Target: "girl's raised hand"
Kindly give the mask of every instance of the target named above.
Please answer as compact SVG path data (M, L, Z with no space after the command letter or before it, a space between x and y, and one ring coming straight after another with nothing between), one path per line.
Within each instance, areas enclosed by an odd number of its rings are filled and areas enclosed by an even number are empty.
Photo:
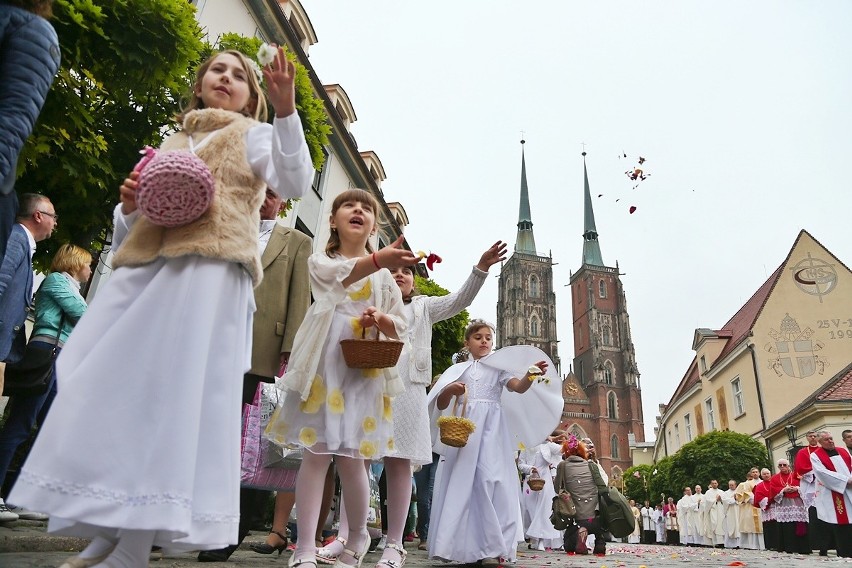
M296 112L294 81L296 72L294 63L286 58L283 47L278 46L274 62L263 67L262 72L266 82L269 98L275 110L275 117L284 118Z
M461 396L465 394L466 388L464 383L458 382L454 382L442 389L441 394L446 394L450 396Z
M139 172L130 172L128 179L126 178L120 187L120 200L122 204L122 213L127 216L137 210L136 199L136 192L138 185Z
M415 265L421 259L411 251L402 248L404 236L400 236L396 241L374 253L374 259L379 267L392 269Z
M483 253L478 264L475 266L480 270L487 272L491 266L506 259L507 245L508 244L501 241L497 241L487 250Z

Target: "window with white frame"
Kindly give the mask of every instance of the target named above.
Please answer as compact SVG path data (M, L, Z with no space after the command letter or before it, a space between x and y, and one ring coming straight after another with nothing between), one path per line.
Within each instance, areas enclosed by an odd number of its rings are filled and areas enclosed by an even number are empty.
M675 423L674 427L674 431L676 446L678 448L680 448L681 444L681 442L679 430L679 425Z
M745 409L741 381L738 376L731 381L732 391L736 415L739 416L745 413Z
M713 401L712 397L705 400L705 411L706 411L708 431L716 430L714 410L713 405Z
M707 370L706 360L704 355L703 354L700 358L700 369L701 373L705 373Z
M684 417L685 433L687 442L692 441L692 435L691 418L690 414L686 414Z

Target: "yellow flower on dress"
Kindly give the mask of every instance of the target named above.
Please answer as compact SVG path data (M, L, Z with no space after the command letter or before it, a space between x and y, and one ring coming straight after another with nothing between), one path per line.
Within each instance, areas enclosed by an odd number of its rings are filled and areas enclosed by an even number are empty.
M392 408L392 398L387 395L383 395L383 419L388 422L392 420L393 415Z
M311 385L310 392L307 400L300 402L300 410L307 414L316 414L325 402L327 390L322 378L320 375L316 375Z
M362 427L365 433L373 433L376 429L377 423L374 417L369 416L364 419L362 423Z
M518 450L522 451L526 450L526 446L522 443L524 442L519 442L518 446Z
M328 396L328 400L327 401L329 409L332 414L342 414L344 411L345 403L343 394L340 390L335 388L331 392Z
M358 339L362 338L362 336L364 329L360 322L360 317L353 317L350 322L354 338Z
M287 423L280 419L280 408L277 408L273 413L265 430L265 435L278 444L284 444L286 441L286 435L289 430L289 426Z
M348 293L350 300L357 301L366 300L370 297L372 292L371 287L371 283L370 279L367 279L365 284L360 290Z
M375 443L370 441L365 440L361 442L359 450L361 456L365 458L370 459L377 454L377 448Z
M299 442L305 447L312 447L317 441L317 434L314 428L307 427L303 427L300 431L299 438Z
M361 369L361 373L364 378L369 378L371 379L380 377L381 369L377 368L365 368Z
M393 451L395 448L395 443L393 438L389 438L387 444L387 446L388 450Z

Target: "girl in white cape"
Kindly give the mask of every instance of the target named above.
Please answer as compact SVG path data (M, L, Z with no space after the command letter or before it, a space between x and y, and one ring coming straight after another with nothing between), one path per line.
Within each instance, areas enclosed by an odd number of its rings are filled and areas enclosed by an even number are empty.
M515 449L500 399L505 390L520 394L528 392L537 380L543 380L550 363L542 351L526 346L527 358L531 349L540 354L542 358L530 368L528 359L525 368L527 372L518 378L504 366L494 367L481 360L491 353L494 329L491 325L481 320L473 320L465 332L465 345L470 353L470 360L453 366L444 373L430 393L428 401L433 420L448 407L453 397L466 397L466 416L477 426L463 448L450 448L438 443L434 451L444 454L435 479L428 545L429 557L447 561L496 565L501 558L514 562L518 544L524 540L519 499L519 483L514 459ZM529 415L532 423L543 417L547 424L545 431L534 432L535 440L540 440L556 426L558 414L552 414L553 403L544 403L539 414ZM493 356L512 348L508 347Z

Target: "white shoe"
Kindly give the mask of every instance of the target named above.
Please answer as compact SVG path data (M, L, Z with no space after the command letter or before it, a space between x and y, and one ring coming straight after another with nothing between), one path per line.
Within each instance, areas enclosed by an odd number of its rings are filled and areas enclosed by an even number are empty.
M387 544L387 536L383 533L375 549L377 551L383 551L385 548Z
M2 499L0 499L0 522L10 522L19 520L19 515L8 508Z
M24 520L45 521L49 519L49 515L43 513L30 510L23 507L19 507L14 505L8 505L8 509L13 513L18 515L19 519Z

